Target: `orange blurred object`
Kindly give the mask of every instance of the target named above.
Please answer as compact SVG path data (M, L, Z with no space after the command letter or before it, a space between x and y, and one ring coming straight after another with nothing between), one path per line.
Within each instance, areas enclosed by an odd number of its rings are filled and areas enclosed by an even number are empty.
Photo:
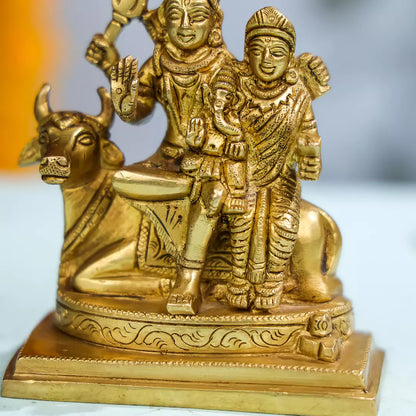
M55 0L15 0L11 1L0 1L0 50L2 63L0 69L1 94L0 99L0 142L1 146L0 159L0 170L18 169L17 162L20 152L24 146L35 134L35 122L33 114L33 105L35 96L46 75L43 70L47 64L47 77L54 76L58 70L59 57L59 50L54 40L59 38L54 22L59 3Z

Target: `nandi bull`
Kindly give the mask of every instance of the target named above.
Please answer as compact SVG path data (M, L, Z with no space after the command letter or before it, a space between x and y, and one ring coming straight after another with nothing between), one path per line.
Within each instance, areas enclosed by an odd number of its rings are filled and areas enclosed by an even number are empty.
M114 174L124 166L124 155L109 138L109 129L113 120L113 108L110 96L103 87L98 90L102 103L102 113L96 117L76 112L52 112L49 103L50 85L44 85L38 94L35 105L35 116L38 123L38 136L26 145L20 156L19 165L25 166L39 162L42 180L50 184L60 184L63 194L65 214L65 236L61 255L60 278L61 285L86 293L121 296L166 295L176 275L175 266L175 254L168 255L170 250L163 244L163 235L159 238L152 224L148 229L143 229L143 223L150 221L115 192L111 184ZM290 282L295 288L288 296L307 301L321 302L329 300L341 291L340 283L335 276L341 245L341 238L337 226L326 213L306 201L302 201L299 237L293 254L291 270L296 283ZM139 241L150 234L157 240L159 258L169 259L160 268L150 264L140 264L138 257ZM154 198L150 198L147 205L152 206ZM217 297L221 290L213 290ZM213 256L218 257L213 246ZM208 272L205 280L210 280ZM150 245L145 251L151 251Z
M144 276L137 268L137 248L142 216L139 212L128 205L114 192L111 181L115 171L124 165L124 155L109 138L109 128L112 124L114 112L110 96L103 87L98 90L102 103L102 113L96 117L76 112L52 112L49 103L50 86L46 84L41 89L35 102L35 116L38 123L38 136L26 145L20 156L19 165L24 166L39 162L39 170L43 181L49 184L60 184L63 196L65 216L65 235L61 255L60 278L61 285L69 284L78 291L104 295L116 295L137 296L145 294L161 294L163 279Z

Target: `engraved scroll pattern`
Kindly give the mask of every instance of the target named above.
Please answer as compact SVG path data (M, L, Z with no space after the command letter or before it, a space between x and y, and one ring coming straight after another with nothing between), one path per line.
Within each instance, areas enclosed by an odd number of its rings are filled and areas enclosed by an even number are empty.
M178 332L178 326L135 322L125 322L102 317L92 316L82 313L70 311L57 306L57 322L59 327L68 333L96 343L136 350L162 352L234 353L290 352L295 350L298 337L304 330L304 325L284 325L265 327L222 327L206 326L198 328L194 326L182 326Z

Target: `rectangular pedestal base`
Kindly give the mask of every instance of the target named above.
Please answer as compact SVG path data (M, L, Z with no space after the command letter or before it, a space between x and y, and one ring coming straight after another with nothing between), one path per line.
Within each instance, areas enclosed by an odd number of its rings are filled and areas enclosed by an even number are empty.
M189 357L185 354L169 355L141 353L93 345L69 336L56 329L53 324L53 316L49 315L34 331L23 348L17 353L7 369L2 386L2 395L8 397L44 400L161 406L195 408L310 416L364 416L377 414L377 399L384 355L382 351L371 348L371 336L356 333L345 343L340 360L336 363L321 363L301 357L264 356L262 365L262 357L229 355L227 363L211 354ZM277 377L273 380L269 375L274 372Z

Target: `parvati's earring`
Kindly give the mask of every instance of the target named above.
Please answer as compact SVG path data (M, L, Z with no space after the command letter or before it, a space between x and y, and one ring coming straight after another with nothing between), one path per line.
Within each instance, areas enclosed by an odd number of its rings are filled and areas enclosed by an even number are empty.
M295 68L288 68L284 76L284 78L287 84L293 85L297 83L298 79L298 74Z

